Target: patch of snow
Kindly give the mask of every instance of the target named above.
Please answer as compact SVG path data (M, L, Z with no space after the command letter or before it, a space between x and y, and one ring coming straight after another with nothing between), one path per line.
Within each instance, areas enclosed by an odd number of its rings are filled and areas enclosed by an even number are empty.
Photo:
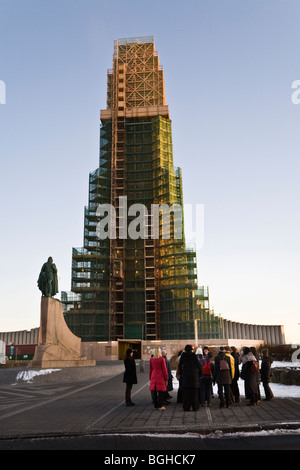
M283 361L274 361L272 364L272 368L279 368L294 369L300 370L300 361L289 362Z
M285 435L290 434L299 435L300 433L300 428L296 428L298 429L283 429L265 430L249 432L246 431L233 433L228 432L224 432L221 430L217 430L213 433L211 433L207 435L201 435L201 437L206 439L207 438L224 438L222 437L230 438L235 438L240 436L243 437L273 436L276 435Z
M272 363L272 367L300 367L300 361L293 361L295 362L289 361L275 361Z
M270 383L270 387L273 393L275 398L300 398L300 386L294 385L287 385L275 383ZM300 368L300 364L299 361L295 362L281 362L277 361L272 363L272 367L283 367L288 368L295 367ZM177 390L179 385L176 376L176 371L172 370L173 382L173 386L174 390ZM241 397L244 396L244 381L240 378L238 382ZM260 384L260 389L262 398L264 398L264 391L263 386L264 385ZM217 397L217 384L213 388L213 392Z
M125 436L123 435L134 437L142 437L140 436L155 438L176 438L180 437L180 439L185 438L193 438L200 439L198 438L202 436L201 435L197 433L189 433L189 432L181 434L175 433L161 433L157 432L159 433L125 433L127 434L121 433L117 433L109 434L111 433L101 434L101 438L103 436ZM95 434L90 435L95 437Z
M300 435L300 428L292 429L280 429L278 428L273 430L250 431L232 432L224 432L221 430L217 430L213 432L207 434L189 433L189 432L181 434L175 433L126 433L126 436L137 437L147 437L163 439L166 438L168 439L173 438L178 439L180 436L180 439L184 438L195 439L214 439L223 438L252 437L282 435L292 434L296 435ZM106 434L101 434L101 436L124 436L124 432L122 435L121 433L113 434L108 433Z
M270 387L273 392L275 399L276 397L281 398L300 398L300 386L292 385L287 385L276 383L270 383ZM262 396L264 396L264 390L262 385L260 385L261 393Z
M31 382L34 377L36 376L49 374L53 372L59 371L62 369L43 369L41 370L28 370L22 371L18 373L16 378L17 382L19 380L30 382Z

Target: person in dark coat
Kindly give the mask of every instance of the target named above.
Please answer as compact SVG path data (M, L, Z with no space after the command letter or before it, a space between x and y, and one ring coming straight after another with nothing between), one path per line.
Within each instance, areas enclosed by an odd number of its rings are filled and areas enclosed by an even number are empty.
M165 397L164 404L168 404L167 400L171 399L173 397L168 393L173 390L173 378L170 366L170 363L168 359L167 358L167 352L164 350L162 350L162 356L165 360L168 373L168 377L167 390L165 393Z
M264 388L265 394L265 399L263 400L267 401L271 400L275 397L274 396L269 384L271 380L271 378L270 378L272 374L271 370L271 366L273 362L273 358L269 355L269 351L268 349L264 349L261 351L262 355L262 360L260 373L261 375L261 380Z
M243 364L241 372L241 377L245 382L245 396L250 399L249 406L257 405L258 399L258 391L257 372L253 370L252 365L257 361L255 357L248 347L243 347Z
M176 360L177 367L176 368L176 377L178 381L177 401L178 404L182 404L183 402L183 397L182 378L182 374L180 374L179 369L179 365L181 356L183 352L181 349L178 353L178 356Z
M230 358L229 356L225 354L225 351L223 347L221 347L215 359L214 371L213 376L213 382L218 384L218 393L220 401L219 407L222 408L224 407L226 401L226 407L230 409L231 401L231 388L230 388L232 381L232 372ZM223 398L225 394L225 399Z
M231 348L231 354L234 359L235 365L235 372L234 377L232 380L231 389L233 398L235 403L240 403L240 394L239 390L238 381L240 376L239 367L241 361L240 356L237 350L233 345Z
M131 393L133 384L137 384L136 366L135 361L133 357L133 350L129 348L126 352L126 356L124 360L125 371L123 377L123 383L126 383L125 398L126 407L127 406L132 406L136 405L131 401Z
M183 399L183 407L184 411L189 411L192 406L192 411L197 411L199 408L199 376L201 376L202 368L200 362L195 355L192 350L192 345L186 345L185 350L180 356L179 367L178 367L180 376L182 377Z
M257 375L257 380L258 388L257 386L258 392L257 401L259 402L261 401L260 388L260 372L258 368ZM260 356L255 347L250 347L250 350L253 354L257 362L259 363Z

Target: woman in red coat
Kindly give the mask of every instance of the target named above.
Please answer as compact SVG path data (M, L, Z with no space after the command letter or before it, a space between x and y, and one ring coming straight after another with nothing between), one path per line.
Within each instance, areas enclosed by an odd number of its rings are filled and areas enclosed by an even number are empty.
M161 354L161 349L158 347L156 347L154 357L151 357L150 362L149 374L150 382L150 388L152 400L155 408L159 410L164 410L167 409L163 406L164 394L163 392L166 392L166 383L168 380L168 373L165 361Z

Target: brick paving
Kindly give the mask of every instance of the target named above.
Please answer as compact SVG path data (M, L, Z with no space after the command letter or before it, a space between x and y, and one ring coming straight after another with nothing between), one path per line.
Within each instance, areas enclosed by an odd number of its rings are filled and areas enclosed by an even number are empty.
M65 371L52 373L51 377L34 379L32 383L19 382L14 385L1 380L1 369L0 373L0 439L25 437L66 436L79 436L103 434L117 434L190 433L205 434L222 432L255 431L266 429L300 429L300 398L276 398L269 402L261 402L257 407L249 407L244 400L239 404L233 404L230 409L219 409L219 399L215 397L210 408L202 407L196 412L184 412L181 404L176 403L177 390L171 392L173 399L165 411L155 410L152 404L149 389L147 372L138 372L138 384L133 386L132 399L137 404L133 407L126 407L124 402L125 386L122 381L123 363L117 362L113 364L103 364L85 371L80 370Z

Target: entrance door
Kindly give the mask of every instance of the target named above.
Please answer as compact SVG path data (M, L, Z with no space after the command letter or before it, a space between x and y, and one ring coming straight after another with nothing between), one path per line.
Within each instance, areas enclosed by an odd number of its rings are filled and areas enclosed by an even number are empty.
M121 340L119 340L118 343L119 358L120 360L124 360L125 358L127 349L132 349L134 354L133 355L134 359L141 359L141 341Z

